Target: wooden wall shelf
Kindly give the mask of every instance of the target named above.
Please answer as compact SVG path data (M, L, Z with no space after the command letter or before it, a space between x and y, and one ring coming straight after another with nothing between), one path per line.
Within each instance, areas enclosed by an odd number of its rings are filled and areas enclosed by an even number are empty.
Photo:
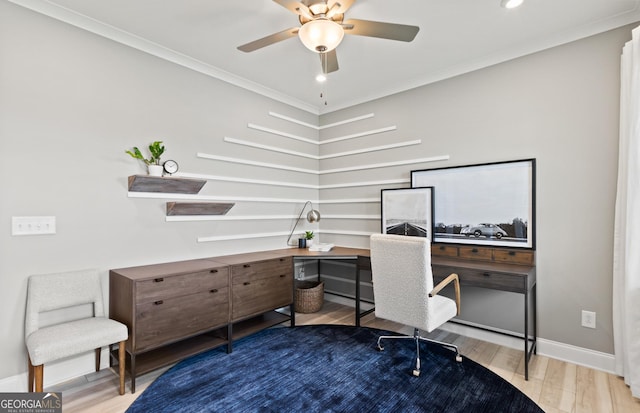
M224 215L236 204L232 203L199 202L166 202L166 216L183 215Z
M202 188L206 184L206 180L190 179L171 177L156 177L145 175L134 175L128 177L128 183L129 191L134 192L154 192L169 193L192 194L197 194Z

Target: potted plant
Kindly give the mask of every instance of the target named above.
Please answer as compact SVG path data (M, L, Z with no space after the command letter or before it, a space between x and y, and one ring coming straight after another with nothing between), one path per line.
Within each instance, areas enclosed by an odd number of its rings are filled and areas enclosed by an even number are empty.
M305 233L304 237L306 241L306 247L309 247L313 245L313 241L314 235L313 231L305 231Z
M154 176L162 176L163 168L160 164L160 159L166 148L162 145L162 141L153 141L148 147L151 156L148 160L141 152L138 147L133 147L133 151L127 150L126 153L136 159L142 160L147 166L149 175Z

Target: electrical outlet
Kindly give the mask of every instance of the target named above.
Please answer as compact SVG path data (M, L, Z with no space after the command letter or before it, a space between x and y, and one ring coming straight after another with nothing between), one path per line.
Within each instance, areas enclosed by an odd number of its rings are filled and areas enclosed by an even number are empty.
M595 329L596 327L596 313L591 311L582 310L582 323L581 323L583 327L591 328Z

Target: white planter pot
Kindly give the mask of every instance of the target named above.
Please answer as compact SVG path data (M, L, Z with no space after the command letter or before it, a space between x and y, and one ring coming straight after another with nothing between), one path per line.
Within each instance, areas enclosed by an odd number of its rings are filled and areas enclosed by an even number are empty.
M315 240L311 239L307 239L306 242L306 247L311 247L313 245L313 241Z
M154 176L161 177L163 174L163 166L161 165L155 165L151 164L153 165L148 165L148 172L150 176Z

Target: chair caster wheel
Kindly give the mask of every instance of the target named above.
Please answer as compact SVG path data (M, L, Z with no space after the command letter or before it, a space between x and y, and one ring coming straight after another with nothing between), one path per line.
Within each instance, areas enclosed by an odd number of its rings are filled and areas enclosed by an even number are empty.
M462 356L458 354L455 358L456 362L462 362Z
M418 377L419 377L420 373L420 370L415 370L415 368L412 372L413 376Z

